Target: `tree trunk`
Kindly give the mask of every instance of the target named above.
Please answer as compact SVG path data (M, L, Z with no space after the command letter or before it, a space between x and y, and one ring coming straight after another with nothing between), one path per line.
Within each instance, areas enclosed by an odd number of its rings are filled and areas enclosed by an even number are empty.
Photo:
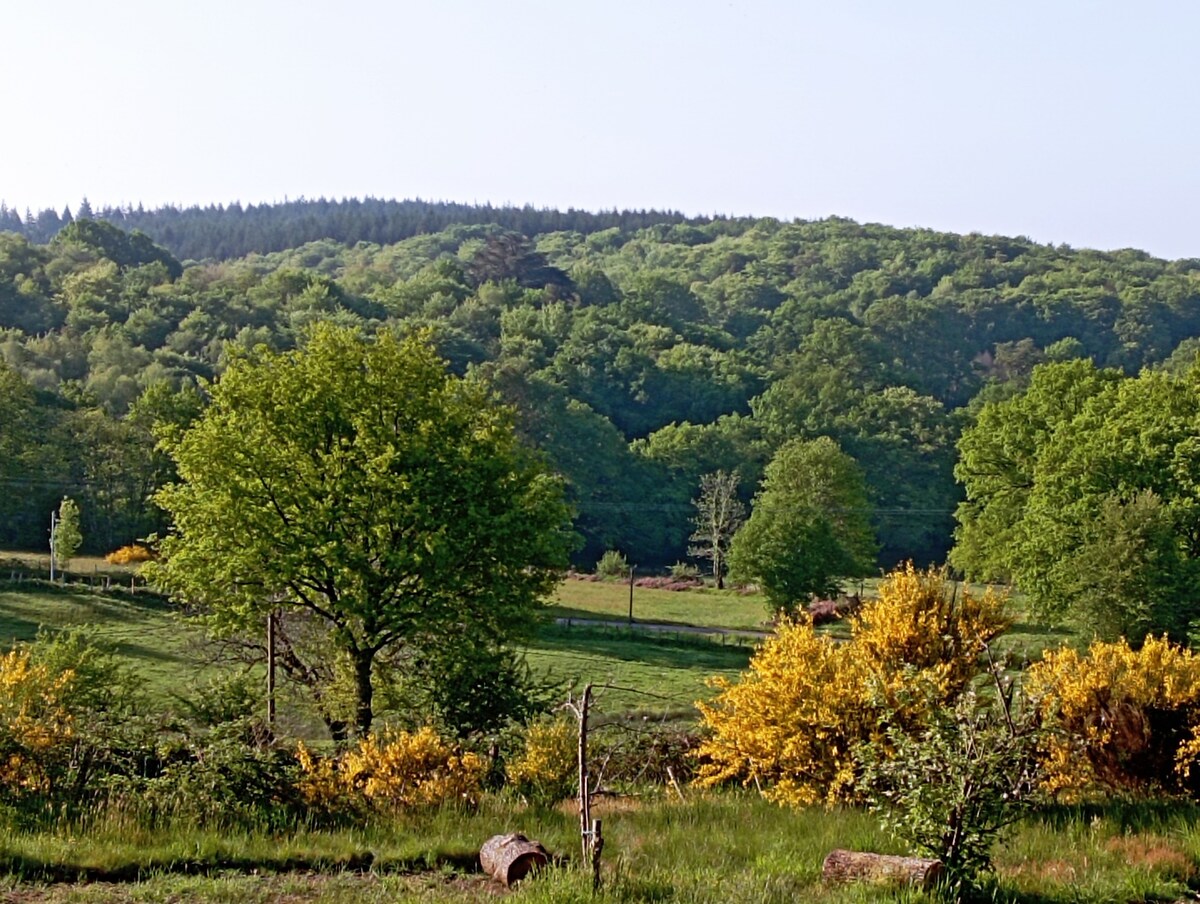
M531 841L522 834L495 835L484 843L480 851L480 862L485 872L506 885L511 885L523 878L531 872L545 866L549 860L549 855L545 848L537 841Z
M373 691L372 670L374 654L368 651L356 651L353 655L356 698L356 733L359 738L364 738L369 734L373 719Z
M944 868L941 861L920 858L878 854L837 849L829 854L823 864L822 877L825 882L845 882L861 880L881 882L903 882L927 890L944 877Z

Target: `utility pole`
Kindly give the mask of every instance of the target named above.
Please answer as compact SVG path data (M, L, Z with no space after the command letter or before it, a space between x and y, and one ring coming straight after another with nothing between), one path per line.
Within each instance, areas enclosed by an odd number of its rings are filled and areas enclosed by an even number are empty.
M635 566L631 565L629 573L629 591L628 614L628 623L632 626L634 619L634 580Z
M56 535L57 531L57 511L52 510L51 516L50 537L50 582L53 583L55 578Z

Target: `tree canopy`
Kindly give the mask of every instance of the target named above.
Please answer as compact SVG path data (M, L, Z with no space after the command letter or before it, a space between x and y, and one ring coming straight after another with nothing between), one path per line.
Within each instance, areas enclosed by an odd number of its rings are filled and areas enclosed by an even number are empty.
M1197 501L1200 412L1200 368L1180 374L1145 370L1135 378L1099 370L1082 361L1037 367L1027 390L1009 400L984 405L976 424L963 433L958 473L966 489L954 559L971 577L1013 579L1050 618L1072 618L1108 640L1123 636L1139 640L1149 633L1165 633L1177 640L1186 639L1200 615L1200 595L1195 588L1200 571L1200 506Z
M170 448L179 480L162 488L155 498L173 519L154 578L179 598L204 607L217 631L256 629L273 609L299 610L318 620L353 670L356 730L366 734L373 722L373 667L378 656L404 648L436 648L460 638L492 650L528 628L536 606L564 569L571 538L561 484L515 436L510 410L497 404L482 383L452 377L425 340L384 331L368 342L351 329L320 324L301 348L280 354L261 347L235 357L211 391L211 404Z
M813 596L837 596L843 579L870 574L876 549L869 514L865 485L859 468L830 438L822 437L812 441L794 440L784 445L767 466L761 490L755 497L751 517L734 537L730 554L731 569L740 579L759 582L771 605L778 609L795 610Z

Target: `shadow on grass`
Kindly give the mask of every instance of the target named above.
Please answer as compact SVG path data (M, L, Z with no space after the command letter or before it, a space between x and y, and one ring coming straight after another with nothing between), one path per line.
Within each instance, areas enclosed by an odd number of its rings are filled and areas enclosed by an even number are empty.
M674 635L667 632L651 634L617 628L569 627L551 624L544 626L528 644L529 648L553 651L570 651L671 668L708 671L716 669L744 669L754 648L728 638L725 643L700 635Z
M407 874L446 869L472 873L480 871L477 852L459 851L442 852L404 859L385 858L377 859L371 851L358 852L342 857L289 857L277 859L215 856L201 859L164 859L150 858L144 862L101 867L45 861L20 855L0 856L0 873L26 881L62 883L103 882L123 883L140 881L151 875L208 875L224 872L278 874L295 872L337 874L348 872L365 872Z
M1114 799L1095 803L1051 805L1028 818L1030 822L1041 822L1059 831L1071 825L1089 824L1100 819L1109 822L1122 833L1167 832L1200 823L1200 802L1178 799L1140 800L1124 800Z

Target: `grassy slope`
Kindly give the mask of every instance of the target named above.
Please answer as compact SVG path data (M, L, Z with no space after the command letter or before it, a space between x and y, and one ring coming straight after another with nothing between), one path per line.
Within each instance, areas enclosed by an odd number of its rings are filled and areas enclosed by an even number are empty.
M609 712L632 710L692 714L692 701L711 692L704 683L710 675L734 676L747 665L751 649L732 639L642 634L604 628L565 628L548 623L526 649L532 669L568 684L615 684L655 693L654 697L622 691L604 691L601 704ZM83 589L60 589L44 584L19 584L0 588L0 649L17 640L32 640L42 626L52 629L86 625L101 639L112 644L146 680L152 693L160 699L200 686L217 668L201 666L201 629L183 623L171 608L149 595L104 595Z
M652 694L604 690L600 705L608 712L691 713L693 702L712 693L706 682L711 676L735 677L748 663L754 641L742 638L631 631L619 626L600 628L546 624L525 650L534 671L568 684L611 684ZM83 590L62 590L42 584L23 584L0 589L0 646L34 637L40 625L55 628L85 624L127 656L154 694L164 699L182 688L194 688L216 669L201 666L200 630L183 624L170 608L148 595L100 595ZM747 629L761 628L766 608L760 596L710 590L676 592L635 588L635 617L639 621ZM559 588L547 616L623 620L628 610L628 587L622 584L567 581ZM1029 622L1018 613L1017 626L996 645L1020 658L1035 658L1044 647L1070 641L1070 635Z
M7 648L14 641L31 641L42 627L52 630L85 626L101 640L111 644L145 680L149 691L160 699L184 688L192 688L215 670L201 663L197 644L201 637L199 630L183 625L167 605L149 595L104 595L83 590L61 589L43 585L6 585L0 592L0 647Z

